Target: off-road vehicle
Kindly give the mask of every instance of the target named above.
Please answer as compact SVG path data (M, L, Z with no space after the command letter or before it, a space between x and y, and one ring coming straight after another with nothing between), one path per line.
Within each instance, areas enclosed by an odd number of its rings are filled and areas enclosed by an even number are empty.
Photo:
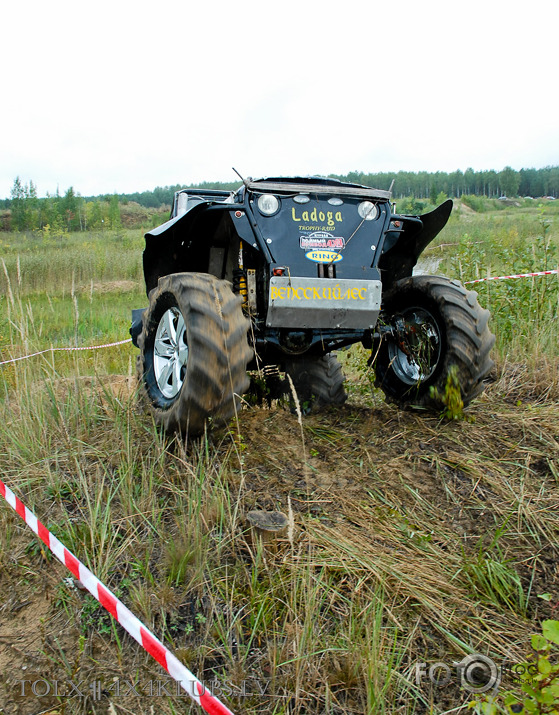
M167 430L198 436L208 420L222 424L231 419L250 383L247 371L255 371L272 386L291 381L303 405L341 404L345 401L344 377L334 352L358 342L370 351L376 382L388 398L400 405L439 409L452 366L465 405L482 391L482 382L493 365L489 353L495 339L488 327L489 312L480 307L475 294L453 280L440 276L411 275L421 253L447 223L453 206L450 199L424 216L397 215L390 192L321 177L246 179L236 192L185 189L175 194L170 220L146 234L143 264L149 308L133 311L132 338L139 350L138 371L141 389L157 423Z

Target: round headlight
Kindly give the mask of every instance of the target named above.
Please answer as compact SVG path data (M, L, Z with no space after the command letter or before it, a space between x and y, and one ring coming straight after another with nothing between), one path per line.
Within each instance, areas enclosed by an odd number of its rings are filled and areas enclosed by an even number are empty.
M280 204L279 199L275 196L271 194L262 194L258 199L257 204L260 211L263 215L270 216L276 213L279 209Z
M369 201L364 201L359 204L358 209L358 213L361 218L365 220L372 220L376 218L378 214L378 209L377 205Z

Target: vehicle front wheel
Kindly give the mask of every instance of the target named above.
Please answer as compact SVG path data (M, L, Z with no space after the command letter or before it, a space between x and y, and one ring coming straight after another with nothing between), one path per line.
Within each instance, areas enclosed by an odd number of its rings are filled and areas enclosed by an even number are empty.
M438 276L415 276L398 282L385 299L380 319L391 330L373 345L371 361L374 365L377 386L381 388L388 400L403 406L414 406L440 410L444 405L443 400L448 378L454 368L464 407L483 391L483 380L494 366L490 354L495 338L488 328L489 312L479 306L476 292L466 290L459 282Z
M253 355L247 339L249 323L242 313L240 297L233 292L229 283L206 274L180 273L161 277L158 285L150 294L150 304L143 318L143 326L138 342L141 352L138 361L138 373L141 395L147 403L156 423L169 432L177 432L194 437L202 434L209 419L216 425L223 425L233 416L239 404L239 397L248 389L249 381L246 368Z

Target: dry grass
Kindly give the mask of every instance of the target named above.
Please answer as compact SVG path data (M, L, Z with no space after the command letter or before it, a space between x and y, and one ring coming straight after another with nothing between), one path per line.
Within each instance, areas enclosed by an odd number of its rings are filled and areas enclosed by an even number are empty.
M557 617L559 594L557 538L559 523L559 404L548 394L531 388L521 398L510 392L518 368L504 365L498 378L468 412L470 421L448 423L388 406L347 406L302 420L281 408L242 410L236 432L214 443L184 446L164 441L137 409L124 380L62 380L23 392L21 375L17 419L10 404L4 404L0 436L5 478L76 553L205 681L219 680L254 694L228 700L235 712L284 713L445 712L469 699L456 683L440 689L414 683L415 663L453 662L474 651L498 660L520 658L543 617ZM26 677L81 680L162 680L162 671L82 592L68 589L63 568L54 564L6 506L2 508L2 567L0 624L14 648L0 640L6 702L15 701L24 664ZM275 553L258 550L245 537L242 515L253 508L291 510L295 529ZM109 706L147 715L155 701L146 696L118 699L110 693L97 705L85 698L59 702L70 712L108 712ZM56 699L19 698L19 713L32 713L57 703ZM185 701L175 696L157 699L157 713L189 711Z
M280 406L242 409L231 432L186 445L162 437L137 404L131 379L134 351L126 346L103 353L38 357L3 369L0 394L0 446L2 478L71 549L204 681L216 684L234 712L281 715L459 712L470 697L454 679L444 688L415 682L416 663L455 662L476 651L500 662L522 658L543 619L559 617L559 362L553 353L502 351L485 393L467 410L465 421L445 422L423 413L398 411L372 392L358 355L344 354L350 397L346 406L301 419ZM115 695L115 683L164 681L164 673L84 591L74 588L67 570L55 562L6 504L0 504L0 711L10 715L135 713L142 715L196 712L184 696ZM0 344L6 356L78 339L92 343L124 337L128 313L141 291L123 295L139 266L131 245L124 274L105 261L106 246L88 246L93 274L83 265L75 282L67 271L59 294L31 295L38 287L16 277L17 254L10 255L11 297L3 298ZM243 515L252 509L281 510L289 515L291 529L275 549L264 550L246 537ZM84 684L84 697L20 696L22 678ZM88 685L102 680L104 696L93 702ZM90 326L100 313L93 330L77 336L77 327ZM114 325L107 301L120 313ZM37 255L20 262L30 268ZM52 289L58 279L53 266Z
M555 359L540 355L537 359L533 357L523 362L515 362L508 357L498 360L494 373L494 378L497 383L495 387L496 392L505 395L509 402L527 401L536 402L555 401L559 400L559 362Z

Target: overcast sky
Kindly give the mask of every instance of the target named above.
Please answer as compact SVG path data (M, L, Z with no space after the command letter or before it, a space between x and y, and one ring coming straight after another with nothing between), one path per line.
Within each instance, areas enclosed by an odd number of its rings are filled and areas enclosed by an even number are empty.
M245 176L391 171L445 171L537 167L559 164L559 106L557 44L558 0L535 0L520 4L487 0L450 1L288 0L277 2L138 0L62 1L6 0L2 8L0 147L0 198L9 196L15 177L36 183L40 196L73 186L81 195L148 190L158 186L209 180L234 181L233 165Z

